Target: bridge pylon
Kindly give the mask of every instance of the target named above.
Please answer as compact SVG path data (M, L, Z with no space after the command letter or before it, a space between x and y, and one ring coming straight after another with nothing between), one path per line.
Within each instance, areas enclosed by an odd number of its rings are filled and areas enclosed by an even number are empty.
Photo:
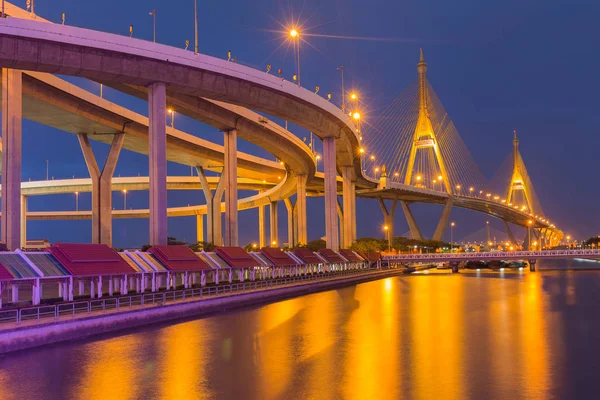
M428 92L426 75L427 69L427 64L425 63L422 48L420 51L420 60L417 65L419 89L419 114L413 137L408 164L404 180L404 184L419 186L421 182L420 166L417 166L415 175L415 166L418 151L427 151L432 152L444 184L444 189L448 194L452 194L452 187L449 179L444 161L439 147L438 140L431 121L428 108L428 100L429 96Z
M518 195L521 194L527 208L528 212L536 214L542 212L533 205L533 197L532 189L526 179L527 175L527 171L521 157L519 150L519 142L516 131L514 131L513 142L513 165L511 179L509 183L506 195L506 200L507 204L515 203L518 199Z

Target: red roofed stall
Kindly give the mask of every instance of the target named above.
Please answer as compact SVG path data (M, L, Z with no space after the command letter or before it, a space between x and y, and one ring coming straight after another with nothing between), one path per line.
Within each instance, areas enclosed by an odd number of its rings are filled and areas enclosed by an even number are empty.
M168 269L172 271L182 272L187 271L195 271L210 270L212 269L207 263L202 260L188 247L184 245L157 245L147 250L153 255Z
M256 260L249 255L243 248L239 247L218 247L214 252L233 268L250 268L259 266Z
M67 269L70 274L76 277L87 276L134 274L136 272L116 251L105 244L85 244L63 243L57 243L49 248L50 253Z
M323 263L323 260L322 260L313 252L307 248L297 248L293 250L293 254L297 256L300 260L306 264L319 264Z
M279 248L264 247L259 252L264 255L273 265L282 267L285 266L292 266L297 264L295 260L294 260L287 254Z
M212 268L203 260L198 257L190 248L185 245L155 245L147 251L168 270L166 284L166 288L168 291L171 287L176 288L178 284L177 277L180 276L180 283L185 288L189 288L196 283L198 272L201 272L200 277L203 287L206 282L206 272L212 272Z
M354 262L356 263L365 261L362 258L353 251L348 249L342 249L338 252L350 262Z
M332 263L343 263L347 262L344 258L334 251L330 249L323 249L318 252L327 262Z
M241 247L228 246L222 246L215 249L215 254L222 259L232 268L237 269L236 273L239 281L242 282L246 279L246 269L248 272L248 276L251 280L255 280L255 269L260 266L259 262L256 260ZM229 281L233 282L233 273L230 269L229 274Z

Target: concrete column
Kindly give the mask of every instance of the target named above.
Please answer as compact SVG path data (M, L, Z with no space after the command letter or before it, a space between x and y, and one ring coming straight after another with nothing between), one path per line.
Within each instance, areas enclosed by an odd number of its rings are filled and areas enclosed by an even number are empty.
M258 212L259 240L259 244L260 248L266 247L267 246L266 223L266 218L265 207L267 206L262 205L258 207Z
M196 224L197 242L204 242L204 224L203 215L199 214L197 215L196 216Z
M21 214L20 225L21 225L20 230L21 239L20 240L20 248L24 248L26 246L27 220L28 199L27 196L21 195L21 211L20 209Z
M2 238L9 250L20 248L21 236L20 230L21 226L21 176L22 154L22 71L3 68L2 73L2 161L2 211L1 226Z
M340 204L339 198L336 197L336 205L337 215L339 220L340 232L340 241L341 243L345 243L345 236L346 232L345 228L345 220L344 216L345 214L342 207L342 204Z
M306 175L297 175L297 196L296 203L295 207L297 215L297 235L296 239L298 243L302 244L306 244L308 242L307 237L307 218L306 195L306 187L307 179Z
M217 246L221 246L223 243L222 236L221 205L221 201L225 187L225 177L222 175L217 185L216 191L212 192L208 183L205 172L202 167L196 167L201 184L205 197L207 205L207 241Z
M235 129L224 132L224 173L222 179L225 179L225 246L238 246L238 201L237 178L237 131Z
M503 220L505 227L507 233L509 237L509 240L515 245L517 245L517 242L515 237L507 221Z
M351 190L353 194L354 195L350 198L352 199L351 210L353 217L351 221L352 223L352 240L353 244L355 242L357 238L356 217L356 185L354 182L351 184L352 188Z
M283 200L286 206L287 214L288 244L289 247L293 247L297 243L296 234L295 236L296 229L295 231L296 226L295 219L295 206L290 197Z
M328 248L337 251L339 246L337 215L337 185L336 178L337 174L336 167L336 145L334 137L327 137L323 139L323 151L325 190L325 221L326 243Z
M278 202L274 201L270 203L270 242L269 247L275 247L279 246L278 223L278 215L277 208ZM275 241L275 245L273 244Z
M150 205L149 209L150 213L150 245L167 245L167 194L166 177L167 173L166 150L166 89L165 84L160 81L149 86L148 90L149 120L149 179L150 183L149 190Z
M80 145L92 182L92 243L103 243L112 246L112 179L124 140L124 134L115 134L110 147L109 154L101 171L96 160L87 134L79 133L78 137Z
M390 238L394 239L394 215L398 200L394 199L389 209L382 198L377 198L384 217L384 226L388 226L388 231L386 239Z
M401 205L410 230L411 238L417 240L423 240L423 237L421 233L417 223L411 210L408 203L404 201L400 201Z
M450 216L453 205L452 198L449 198L446 203L432 239L435 241L442 241L446 227L448 226Z
M344 222L342 246L344 248L350 248L354 242L353 233L353 228L355 225L355 221L356 217L353 211L353 205L355 194L353 188L355 187L352 183L351 179L352 175L352 166L342 166L343 192L343 220Z

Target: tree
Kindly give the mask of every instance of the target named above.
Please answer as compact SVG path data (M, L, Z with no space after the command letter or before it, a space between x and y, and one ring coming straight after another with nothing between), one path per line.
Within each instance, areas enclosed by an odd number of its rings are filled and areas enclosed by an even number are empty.
M305 247L314 252L317 251L327 248L325 240L319 239L308 242Z
M361 238L354 242L351 247L351 250L364 252L367 253L374 252L378 252L383 250L387 250L388 247L387 240L383 239L369 238Z

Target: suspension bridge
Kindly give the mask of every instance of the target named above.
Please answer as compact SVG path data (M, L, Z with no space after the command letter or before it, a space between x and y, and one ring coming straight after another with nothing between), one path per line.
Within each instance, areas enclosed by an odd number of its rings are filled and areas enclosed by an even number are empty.
M358 196L376 198L380 204L388 229L393 230L394 212L399 201L413 239L423 240L424 236L409 206L417 201L444 205L441 217L431 239L441 241L449 222L451 207L460 207L479 211L503 220L509 237L514 244L519 243L511 229L509 223L532 228L538 241L548 245L556 245L562 240L563 234L544 213L519 149L519 142L515 131L513 141L513 149L492 179L487 181L427 78L427 66L422 50L417 66L418 78L405 89L372 125L372 132L364 136L361 160L363 174L379 181L376 189L359 190Z

